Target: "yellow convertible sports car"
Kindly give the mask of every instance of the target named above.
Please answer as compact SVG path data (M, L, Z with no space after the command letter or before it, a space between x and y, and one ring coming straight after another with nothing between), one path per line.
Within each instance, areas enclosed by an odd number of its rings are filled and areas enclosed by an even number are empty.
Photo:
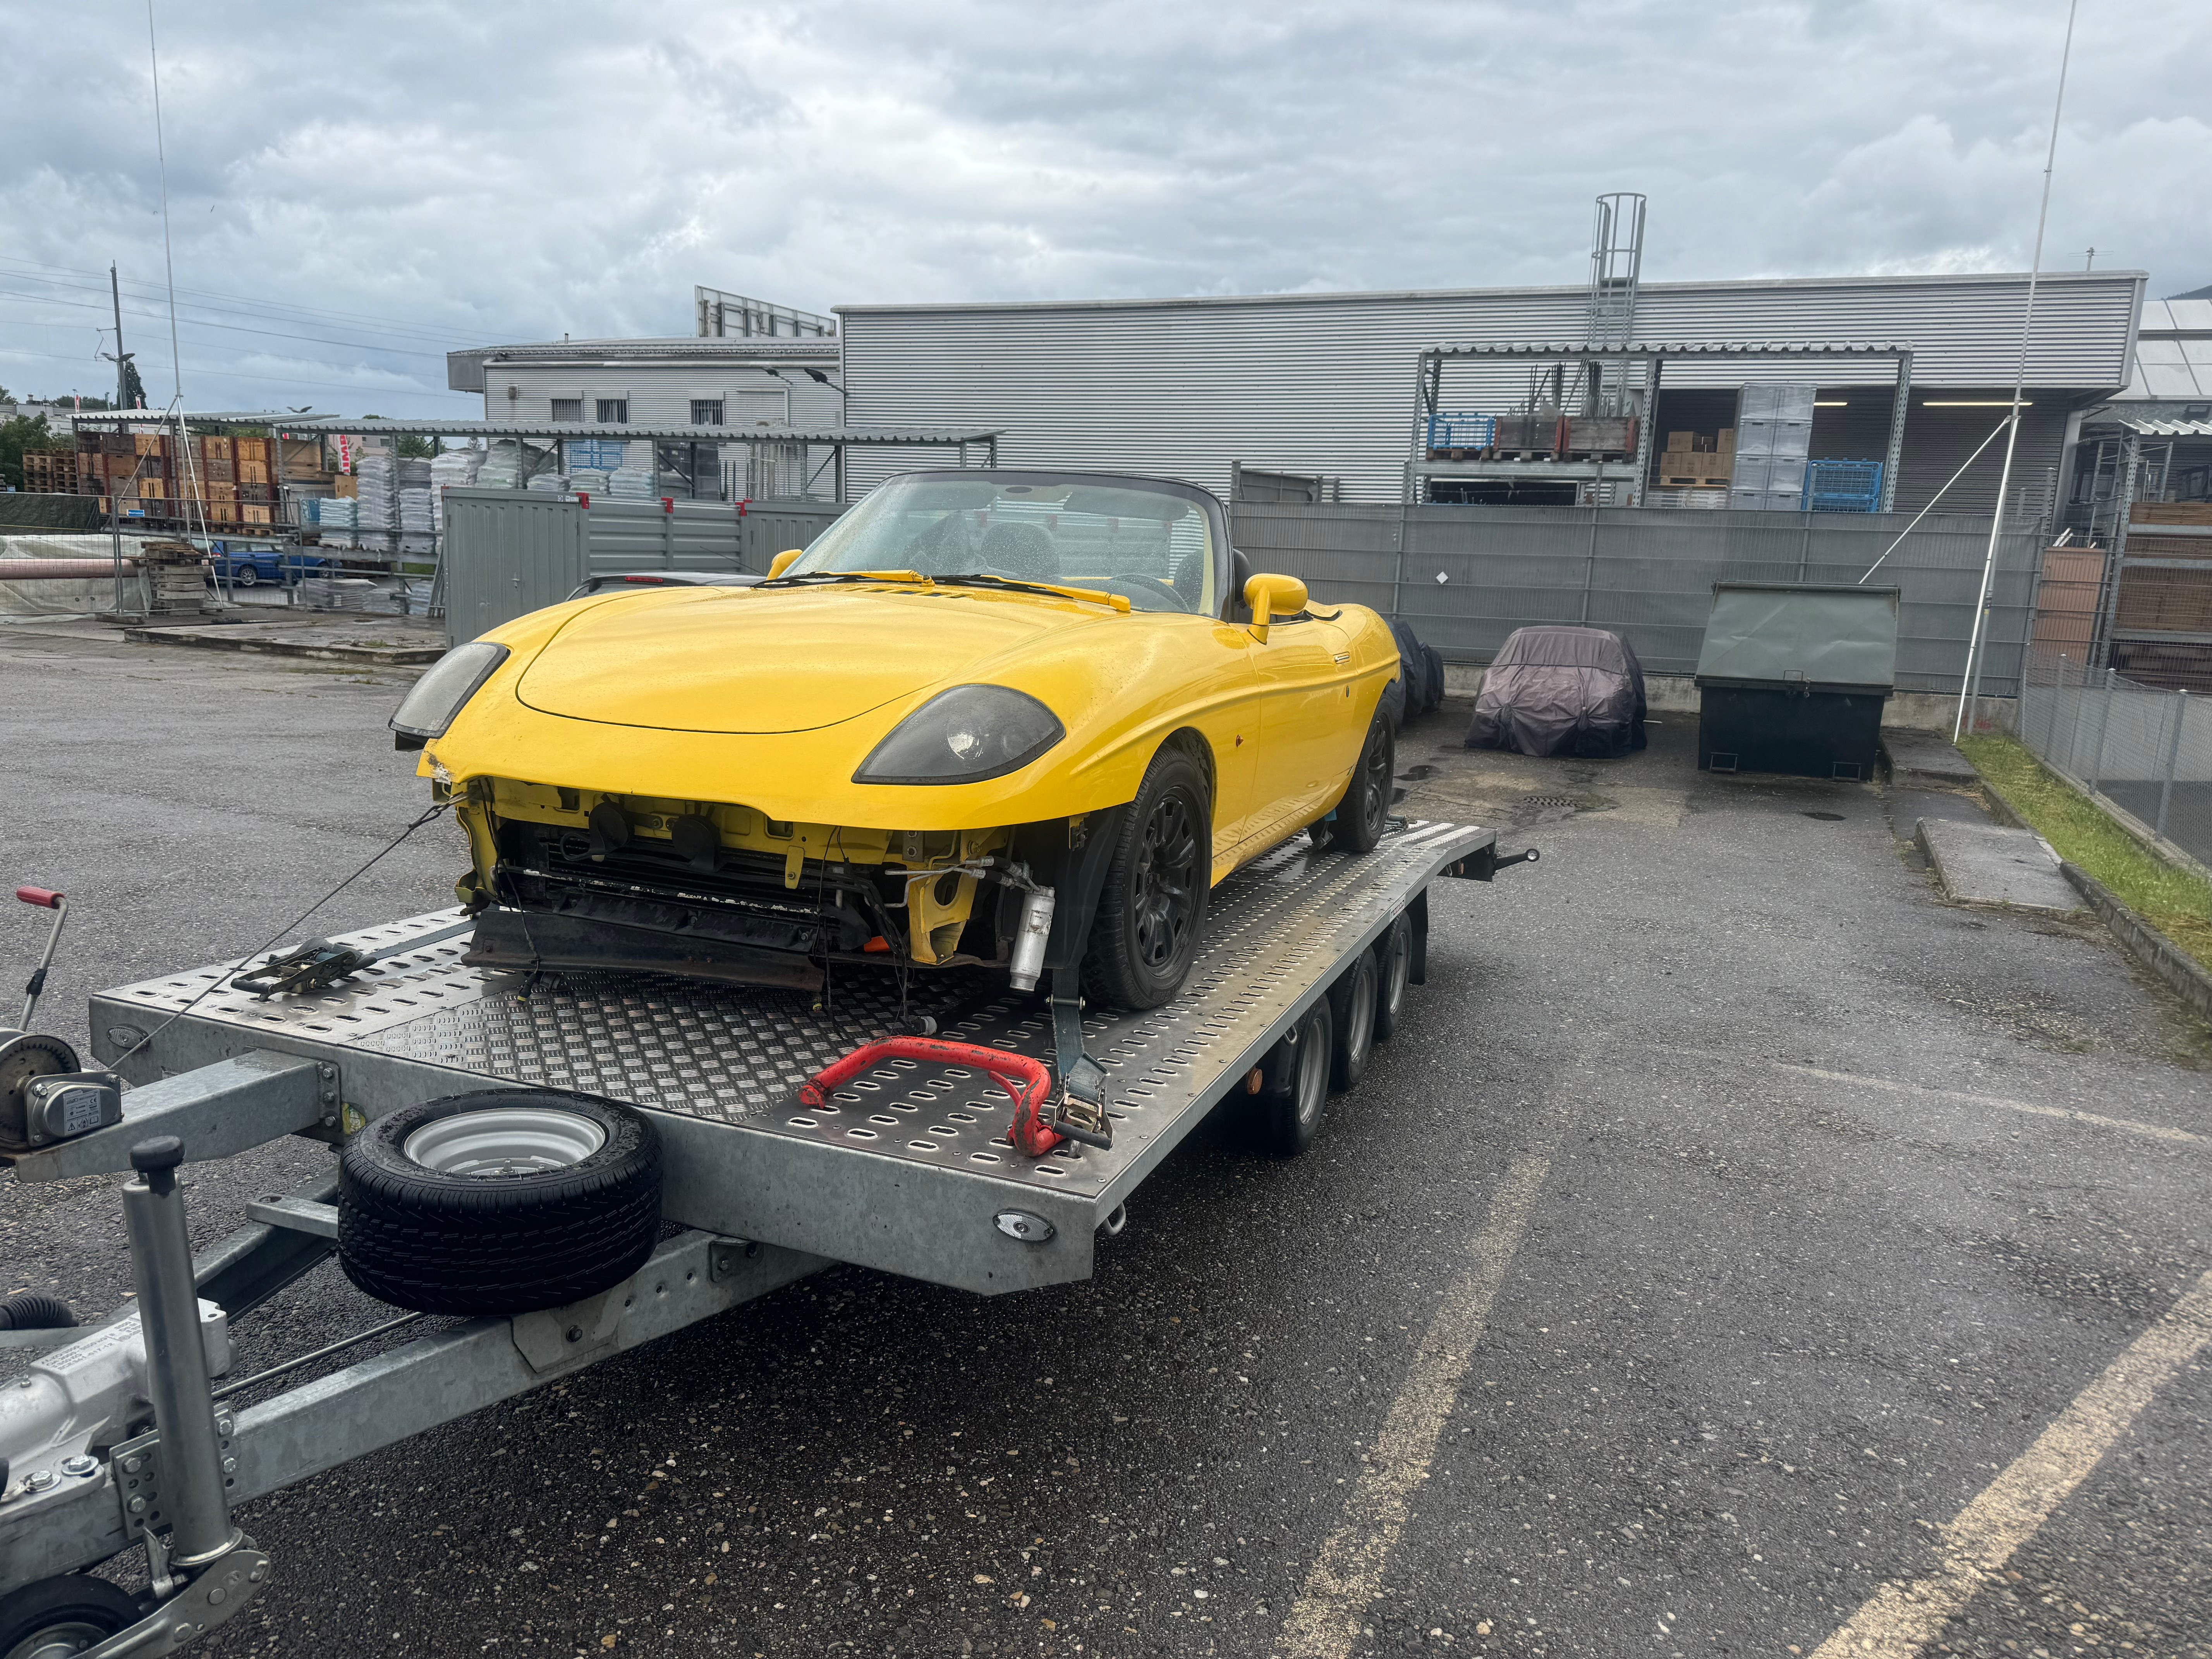
M1123 476L994 470L916 472L890 480L757 585L618 586L518 619L450 653L413 688L392 726L466 830L473 866L459 885L477 920L471 960L510 966L641 969L805 990L834 966L996 967L1024 990L1052 969L1056 1001L1074 995L1138 1009L1171 999L1194 960L1212 885L1285 837L1308 830L1353 854L1376 844L1391 797L1397 648L1382 619L1364 607L1313 608L1297 579L1244 574L1218 499L1189 484Z

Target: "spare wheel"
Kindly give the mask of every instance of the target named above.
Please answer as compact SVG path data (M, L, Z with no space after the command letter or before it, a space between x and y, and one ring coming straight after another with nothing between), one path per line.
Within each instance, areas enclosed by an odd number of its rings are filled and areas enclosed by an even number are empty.
M343 1272L361 1291L399 1307L444 1315L511 1314L565 1304L609 1289L641 1267L659 1238L661 1176L659 1136L644 1114L611 1102L558 1091L493 1091L453 1097L393 1112L370 1123L348 1142L341 1158L337 1249Z

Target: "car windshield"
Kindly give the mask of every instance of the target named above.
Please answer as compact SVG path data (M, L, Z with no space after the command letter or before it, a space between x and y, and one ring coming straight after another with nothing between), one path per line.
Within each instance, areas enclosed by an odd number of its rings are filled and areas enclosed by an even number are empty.
M951 475L909 475L890 481L833 524L784 574L787 577L844 572L907 570L939 580L970 574L1097 590L1125 597L1133 610L1212 615L1217 601L1212 540L1206 514L1198 501L1185 495L1132 481L1107 483L1020 481Z

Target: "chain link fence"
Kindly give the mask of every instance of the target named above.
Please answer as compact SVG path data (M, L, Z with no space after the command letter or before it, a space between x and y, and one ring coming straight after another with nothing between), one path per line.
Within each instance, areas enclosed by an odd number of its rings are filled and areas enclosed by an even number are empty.
M2067 653L2036 648L2027 657L2018 724L2020 739L2053 770L2087 793L2121 809L2202 862L2212 863L2212 697L2142 684L2111 669L2095 669Z

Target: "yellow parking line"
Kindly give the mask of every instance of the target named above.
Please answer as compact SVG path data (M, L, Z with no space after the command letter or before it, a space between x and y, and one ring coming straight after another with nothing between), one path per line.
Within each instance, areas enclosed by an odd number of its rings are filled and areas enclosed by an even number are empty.
M1516 1159L1473 1246L1474 1265L1449 1293L1425 1332L1407 1378L1389 1408L1364 1470L1347 1498L1340 1522L1324 1542L1285 1624L1277 1651L1291 1659L1341 1659L1350 1652L1364 1610L1378 1593L1389 1557L1403 1531L1413 1489L1426 1479L1437 1445L1550 1164L1544 1157Z
M2209 1273L2091 1383L2021 1456L1942 1531L1938 1571L1910 1583L1886 1585L1813 1654L1812 1659L1911 1659L2030 1539L2127 1431L2158 1391L2212 1341L2212 1272Z

